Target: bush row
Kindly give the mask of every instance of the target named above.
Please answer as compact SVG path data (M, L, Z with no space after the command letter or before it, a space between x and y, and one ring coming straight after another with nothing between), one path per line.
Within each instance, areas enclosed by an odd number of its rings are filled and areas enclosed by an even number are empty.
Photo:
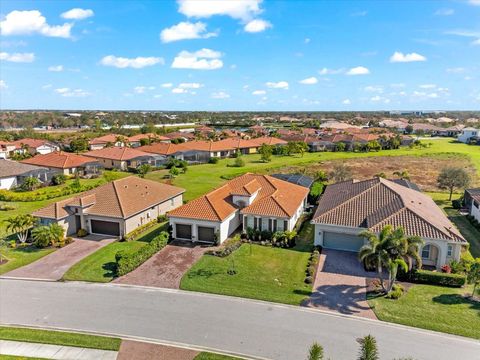
M43 193L41 192L29 192L27 193L15 192L8 190L0 190L0 201L17 202L27 202L45 200L56 198L61 196L65 196L82 192L90 190L99 186L103 183L98 181L98 183L89 185L73 186L69 186Z
M240 247L243 243L239 236L237 236L232 239L225 242L219 249L211 250L206 251L205 254L220 257L225 257L229 255Z
M138 251L130 253L126 253L122 251L117 252L115 256L116 266L116 276L122 276L132 271L142 264L146 261L156 253L166 246L168 241L169 236L168 232L162 232L149 243L138 250Z
M305 283L310 284L314 283L315 275L316 271L320 257L320 252L319 248L315 248L313 252L311 254L308 261L307 266L306 272Z
M461 274L444 273L432 271L424 270L416 270L403 275L402 277L407 281L417 283L446 286L451 287L461 287L465 285L466 281L466 276Z
M165 217L164 216L160 216L155 220L151 221L138 227L134 230L125 235L124 235L123 239L126 241L131 241L133 240L142 233L149 229L150 229L157 225L157 224L165 221Z

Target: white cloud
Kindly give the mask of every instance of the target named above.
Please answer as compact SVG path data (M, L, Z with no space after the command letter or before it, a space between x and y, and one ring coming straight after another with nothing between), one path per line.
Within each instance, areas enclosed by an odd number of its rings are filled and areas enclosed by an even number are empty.
M476 38L476 39L472 41L471 45L480 45L480 31L464 30L459 29L461 30L452 30L445 32L446 34L464 37L470 37Z
M277 82L267 82L265 85L270 88L281 89L287 90L289 87L289 86L288 82L284 81L281 81Z
M390 103L391 101L390 99L377 95L370 98L370 101L375 102L382 102L386 104Z
M25 63L29 63L34 61L36 56L32 53L14 53L0 52L0 60L8 61L10 62Z
M310 78L306 78L298 82L305 85L311 85L316 84L318 83L318 79L315 77L308 77Z
M259 19L256 19L249 21L244 27L245 32L254 33L265 31L267 29L272 27L271 23L265 20Z
M351 100L349 99L344 99L342 102L342 104L349 105L351 104Z
M475 6L480 6L480 0L469 0L469 4Z
M215 99L223 99L230 98L230 95L227 93L223 91L218 91L220 92L215 92L211 94L211 97Z
M192 39L197 39L214 37L219 34L216 32L207 32L206 24L202 22L190 23L192 22L181 22L169 28L167 28L161 31L160 36L162 42L167 43L181 40Z
M319 74L322 75L333 75L342 73L346 70L342 68L338 69L330 69L325 67L320 70L319 69Z
M260 7L261 0L241 0L229 1L207 0L178 0L179 8L179 12L189 17L206 18L216 15L222 15L229 16L233 18L245 21L249 21L255 16L261 13L263 11Z
M158 64L164 64L164 59L159 57L143 57L129 58L119 57L112 55L108 55L101 59L100 63L105 66L111 66L119 68L127 68L129 67L137 69Z
M305 38L304 41L305 44L309 44L311 41L311 39L309 38Z
M252 95L260 96L261 95L265 95L266 93L266 91L264 90L256 90L252 92Z
M221 52L216 51L209 49L204 49L194 52L182 51L175 57L171 66L172 68L183 69L206 70L213 70L218 69L223 67L223 61L219 59L222 55Z
M465 68L461 67L456 67L452 68L448 68L447 67L446 72L451 73L458 74L463 73L467 70Z
M429 93L421 91L413 91L412 96L420 98L425 98L423 99L430 98L437 98L439 97L438 93L432 92L434 93Z
M434 15L439 16L450 16L454 14L455 13L454 9L448 8L440 8L442 9L438 9L434 14Z
M132 90L137 94L141 94L145 93L146 87L144 86L137 86Z
M28 35L37 33L45 36L56 37L69 38L71 29L74 24L67 23L60 25L52 26L47 23L45 18L39 10L21 11L15 10L6 15L5 19L0 22L0 33L5 36L12 35Z
M437 85L435 84L423 84L418 86L421 88L424 89L431 89L436 88Z
M61 17L65 19L75 20L79 20L86 19L86 18L94 16L94 14L93 10L89 9L74 8L70 10L61 14Z
M362 66L358 66L350 69L346 72L346 75L365 75L370 74L370 72L368 68Z
M0 80L0 90L6 90L8 87L7 83L4 80Z
M64 69L63 65L55 65L57 66L52 66L48 67L48 71L53 72L60 72L64 71Z
M174 85L171 83L164 83L160 85L162 86L160 87L165 88L170 88Z
M198 89L204 86L203 84L197 83L182 83L177 87L185 89Z
M173 88L171 92L175 94L181 94L186 93L189 91L183 88Z
M82 89L59 88L58 88L54 90L56 93L64 97L85 97L90 95L91 94Z
M52 88L52 85L50 84L45 84L47 85L44 85L43 84L42 89L45 90Z
M414 52L412 53L403 54L402 52L398 52L396 51L390 58L390 62L395 63L416 62L420 62L425 61L428 59L424 56Z
M480 45L480 38L476 40L475 40L470 44L474 45Z
M383 93L384 89L382 86L376 85L372 85L364 87L364 91L378 93Z

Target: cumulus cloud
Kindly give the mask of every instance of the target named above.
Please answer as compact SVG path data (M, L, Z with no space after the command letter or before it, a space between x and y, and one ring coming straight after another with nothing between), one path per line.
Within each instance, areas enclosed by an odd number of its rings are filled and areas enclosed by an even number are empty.
M35 57L34 53L14 53L0 52L0 60L9 61L9 62L26 63L30 63L34 61Z
M71 89L67 87L63 88L58 88L54 90L56 93L64 97L85 97L90 95L90 93L82 89Z
M306 85L313 85L318 83L318 79L315 77L310 77L299 81L299 83Z
M230 95L227 93L223 91L218 91L220 92L215 92L211 94L211 97L214 99L223 99L230 98Z
M469 4L475 6L480 6L480 0L469 0Z
M372 97L371 96L370 101L375 102L382 102L386 104L390 103L390 99L377 95Z
M63 65L55 65L57 66L52 66L48 67L48 71L53 72L60 72L64 71L64 69Z
M0 90L6 90L8 87L7 83L4 80L0 80Z
M170 88L174 85L171 83L164 83L160 85L162 86L160 87L165 88Z
M105 66L111 66L119 68L129 68L129 67L137 69L155 65L158 64L164 64L164 59L159 57L141 57L131 58L119 57L112 55L108 55L101 59L100 63Z
M424 89L431 89L436 88L436 84L423 84L418 86L421 88Z
M346 75L365 75L370 74L370 72L368 68L362 66L358 66L350 69L346 72Z
M219 34L216 32L207 32L206 24L202 22L190 23L192 22L181 22L169 28L167 28L161 31L160 36L162 42L167 43L181 40L192 39L197 39L214 37Z
M205 48L195 52L181 51L174 59L171 66L173 68L182 69L205 70L213 70L218 69L223 67L223 61L219 59L223 53Z
M256 90L252 92L252 95L260 96L261 95L265 95L266 93L266 91L264 90Z
M94 14L93 10L89 9L74 8L61 14L61 17L65 19L74 20L81 20L94 16Z
M0 22L0 33L5 36L12 35L25 35L38 34L51 37L69 38L71 36L70 32L73 24L68 23L52 26L48 24L45 17L37 10L21 11L15 10L6 15L5 19Z
M206 0L178 0L179 8L179 12L189 17L204 18L208 18L215 15L222 15L231 17L238 20L249 21L255 16L261 13L262 9L260 7L261 0L242 0L228 1Z
M342 68L338 69L330 69L325 67L320 70L319 69L319 74L322 75L332 75L339 74L345 71L346 70Z
M187 89L181 88L173 88L171 92L175 94L180 94L187 93L188 91Z
M344 99L342 102L342 104L349 105L351 104L351 100L349 99Z
M204 86L203 84L199 83L180 83L178 87L180 88L189 89L198 89Z
M137 94L142 94L146 92L148 90L155 90L155 87L153 86L137 86L132 90Z
M265 31L267 29L272 27L271 23L265 20L259 19L256 19L249 21L244 27L245 32L254 33Z
M417 62L422 62L427 60L428 59L424 56L415 52L404 54L401 52L396 51L390 58L390 62L395 63Z
M278 82L267 82L265 85L270 88L278 89L282 89L286 90L290 87L289 86L288 82L284 81L280 81Z

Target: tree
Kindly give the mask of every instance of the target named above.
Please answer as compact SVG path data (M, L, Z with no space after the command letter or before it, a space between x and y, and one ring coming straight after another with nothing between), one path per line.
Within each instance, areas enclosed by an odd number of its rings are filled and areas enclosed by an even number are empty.
M378 360L380 359L377 347L376 339L372 336L370 335L365 336L365 337L357 339L357 341L360 345L360 349L359 354L357 359L360 360Z
M324 182L328 180L328 174L324 171L322 170L320 170L316 172L314 176L314 180L320 182Z
M63 239L65 231L63 227L55 223L51 223L46 226L38 226L32 230L32 236L35 241L35 244L39 247L55 246L59 242Z
M367 149L370 151L378 151L382 148L381 147L380 143L376 140L372 140L367 143Z
M339 142L335 144L335 151L340 152L345 151L346 147L346 144L343 142Z
M449 190L449 200L452 200L452 194L455 189L460 189L464 188L468 186L470 182L470 177L468 173L462 168L451 167L447 167L442 169L437 179L437 183L439 188Z
M179 171L177 167L176 166L172 166L169 171L169 173L171 176L172 177L178 176L180 172Z
M35 219L32 215L28 214L22 215L17 215L6 219L7 225L6 227L7 231L11 231L12 233L16 233L18 239L22 244L25 243L28 237L28 232L31 227L35 225Z
M88 140L84 137L76 137L70 141L70 150L73 152L77 152L75 153L82 152L88 150L89 144Z
M65 183L67 179L66 175L62 174L64 173L59 173L54 175L51 180L52 185L61 185Z
M472 297L474 297L476 293L476 289L477 287L480 283L480 258L476 258L474 263L470 266L470 268L467 273L467 281L469 284L473 284Z
M270 162L271 160L272 155L273 151L273 147L270 145L266 144L262 144L259 149L258 151L261 156L261 160L264 162Z
M143 164L139 166L138 166L136 170L140 177L143 178L144 178L147 173L151 171L151 166L148 164Z
M390 137L387 142L389 148L392 149L397 149L400 147L401 143L401 139L399 135L398 134L394 137Z
M21 186L20 185L21 189L22 189L26 191L31 191L38 187L40 185L40 181L39 179L35 177L30 176L26 178L25 178Z
M352 178L352 173L349 167L343 163L338 163L340 164L335 164L332 171L330 172L329 177L335 182L341 182L346 181Z
M408 134L412 134L413 130L413 126L409 124L409 126L408 124L405 128L405 132Z
M409 174L407 170L403 170L401 171L397 171L393 172L393 174L401 179L410 180L410 178Z
M378 274L380 283L383 291L387 293L391 291L397 276L398 268L401 267L404 271L408 271L411 267L414 259L417 267L421 267L422 262L419 252L420 247L424 244L423 240L417 236L406 236L403 227L394 228L390 225L385 225L378 235L368 230L361 232L360 236L368 240L368 244L364 245L360 250L358 255L359 259L369 267L375 267ZM385 288L382 274L383 270L387 270L389 277L389 283L387 288Z
M309 349L308 360L323 360L324 357L323 348L322 346L315 342L314 342Z
M245 165L245 161L241 158L243 157L239 156L235 159L233 167L244 167Z

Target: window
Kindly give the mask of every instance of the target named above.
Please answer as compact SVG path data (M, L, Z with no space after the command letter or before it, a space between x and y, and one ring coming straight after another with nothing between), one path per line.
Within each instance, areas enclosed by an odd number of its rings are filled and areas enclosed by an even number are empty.
M273 222L273 230L274 232L277 231L277 219L274 219Z
M429 259L430 257L430 245L427 245L423 247L421 257L424 259Z
M284 220L283 227L284 229L282 230L287 231L288 229L288 221L286 220Z
M272 231L272 227L273 223L272 219L268 219L268 230L271 231Z
M256 230L258 226L258 220L255 216L254 219L254 223L253 228Z
M447 247L447 256L450 257L453 255L453 245L449 244Z
M173 198L170 200L171 206L174 206L175 204L175 199Z
M149 212L147 212L147 219L150 219L151 215L151 213Z

